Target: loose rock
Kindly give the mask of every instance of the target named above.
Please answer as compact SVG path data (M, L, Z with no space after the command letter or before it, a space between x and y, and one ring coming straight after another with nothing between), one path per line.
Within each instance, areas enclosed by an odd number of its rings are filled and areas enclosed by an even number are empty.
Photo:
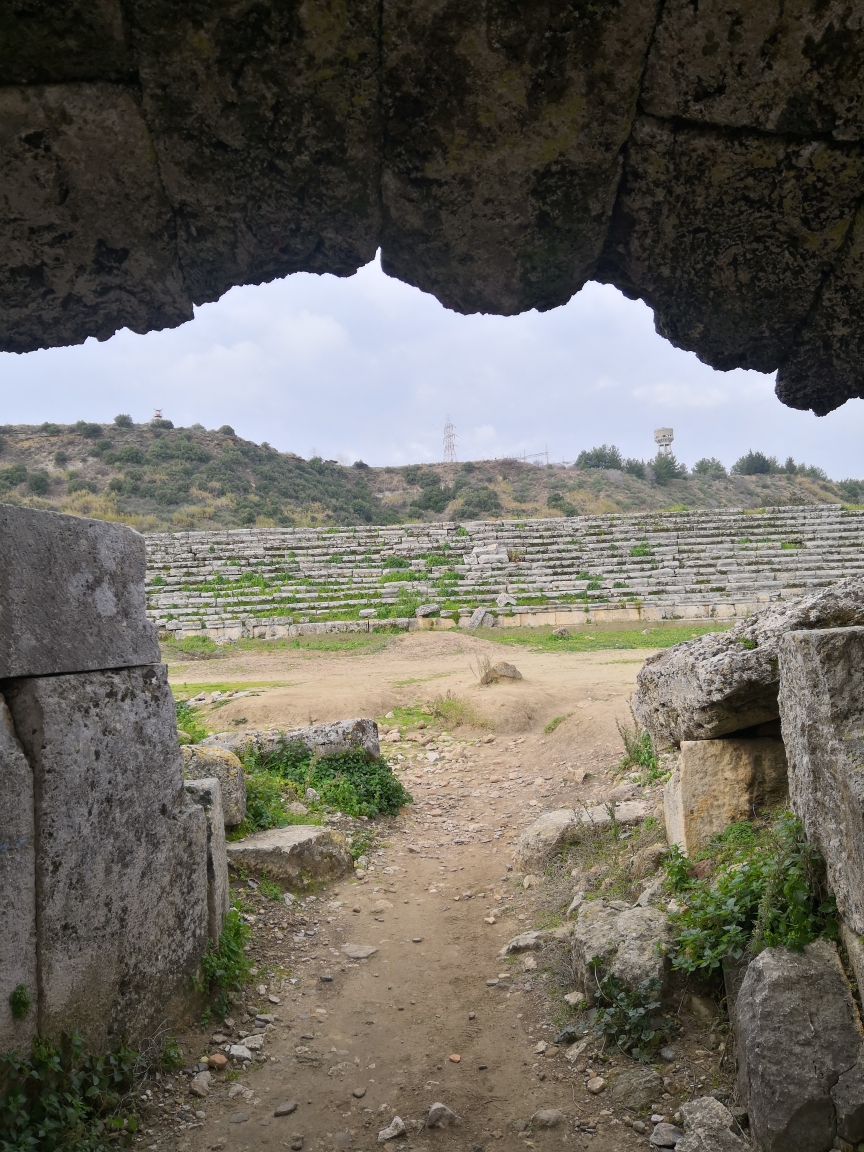
M194 1076L191 1081L189 1087L190 1094L199 1097L206 1097L209 1092L211 1080L211 1073L207 1071L203 1071Z
M674 1125L669 1123L662 1122L656 1124L650 1137L650 1144L655 1147L660 1148L675 1148L679 1140L683 1139L684 1133Z
M601 1077L597 1076L588 1080L586 1087L587 1091L593 1095L598 1095L604 1091L608 1083Z
M406 1125L399 1116L395 1116L389 1126L379 1131L378 1136L378 1142L384 1142L404 1134L407 1130Z
M239 758L227 749L197 745L187 745L182 748L184 778L199 779L215 778L220 780L224 823L227 828L239 825L246 817L246 789L243 768Z
M344 839L341 835L326 827L297 825L260 832L228 844L227 849L229 860L233 866L249 871L266 871L269 878L296 889L304 889L314 884L331 881L353 871L353 861Z
M553 1108L549 1108L536 1111L531 1118L531 1124L536 1128L553 1128L558 1126L565 1121L565 1115L561 1110Z
M290 1115L294 1113L298 1106L298 1101L292 1100L279 1105L274 1111L274 1116L279 1117Z
M444 1104L436 1101L431 1107L428 1114L425 1125L428 1128L447 1128L461 1123L461 1118Z
M666 914L655 908L627 908L620 910L602 900L585 903L580 910L573 931L573 968L582 993L588 998L596 987L596 979L610 972L628 988L635 989L645 979L665 980L667 972L666 952L671 938L671 931ZM599 956L603 964L596 976L590 963Z
M611 1097L613 1102L634 1111L639 1111L660 1097L664 1090L662 1077L651 1068L637 1068L622 1073L612 1088Z

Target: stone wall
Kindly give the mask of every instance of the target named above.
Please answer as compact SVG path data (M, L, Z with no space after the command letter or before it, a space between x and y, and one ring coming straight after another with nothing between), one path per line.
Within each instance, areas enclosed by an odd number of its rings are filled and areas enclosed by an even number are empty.
M182 1013L209 933L218 935L221 919L208 912L208 835L206 811L184 789L173 702L154 632L143 613L144 540L135 532L117 525L10 507L2 508L3 547L0 556L0 766L4 786L0 806L0 906L5 914L0 943L0 1050L25 1048L35 1032L56 1040L63 1031L79 1030L92 1050L104 1050L145 1036L167 1017ZM23 984L33 1005L24 1019L14 1018L8 996Z

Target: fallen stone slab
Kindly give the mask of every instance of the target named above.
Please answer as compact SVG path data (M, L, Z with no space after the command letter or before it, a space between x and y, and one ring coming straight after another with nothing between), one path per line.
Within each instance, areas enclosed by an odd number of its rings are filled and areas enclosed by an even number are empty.
M768 948L754 958L748 967L734 1009L739 1099L748 1112L753 1140L763 1152L820 1152L831 1147L835 1133L835 1107L832 1090L842 1075L855 1066L861 1052L862 1038L855 1005L834 944L820 940L806 946L801 954L782 948Z
M481 682L488 685L496 682L500 680L519 680L523 679L521 672L512 664L505 662L499 662L489 667L483 675Z
M39 1033L57 1041L63 1032L79 1031L93 1052L109 1050L121 1036L133 1041L149 1034L163 1020L188 1008L190 983L208 943L207 821L204 809L184 791L174 703L163 665L20 680L4 685L4 697L32 772L39 813L36 831L36 890L39 894L37 945L39 964Z
M160 657L156 628L146 617L144 587L146 562L144 538L133 529L117 524L2 504L0 508L0 539L3 543L0 570L0 679L89 671L159 663Z
M270 729L263 731L226 732L210 735L193 748L223 748L240 757L250 753L265 755L277 751L286 744L301 743L311 750L317 749L324 756L360 748L376 758L380 756L380 749L377 726L373 720L366 718L344 720L294 729Z
M223 748L198 745L181 747L184 777L190 780L216 778L220 781L224 821L226 827L233 827L243 822L246 812L246 788L242 764L235 754Z
M538 930L521 933L511 939L499 952L499 956L503 957L528 951L541 949L546 937L546 932L542 930Z
M544 813L523 831L518 840L514 854L514 867L521 871L528 871L546 863L558 851L578 838L586 826L603 827L610 825L612 817L608 806L598 805L590 808L576 809L559 809ZM616 822L626 825L637 823L652 813L652 805L646 801L623 801L615 804L614 811Z
M415 609L415 618L426 618L438 615L440 611L440 605L433 603L427 603L421 605Z
M830 890L835 894L842 918L855 934L864 936L864 776L860 770L864 759L864 627L790 632L780 646L780 705L789 769L790 805L803 822L808 840L818 848L825 860Z
M779 638L792 631L864 625L864 578L855 576L804 597L769 607L738 623L725 632L713 633L687 641L648 658L639 673L631 707L638 723L648 730L658 749L677 745L683 740L705 740L735 732L778 718Z
M311 825L302 825L264 831L227 844L228 859L231 864L248 872L266 872L268 879L292 889L303 890L315 884L334 880L353 871L353 861L343 836L328 828Z
M366 959L376 954L379 950L376 946L347 943L341 946L341 950L349 959L358 960Z
M230 907L230 894L224 820L221 796L221 782L216 778L185 781L185 790L190 797L204 809L207 823L206 851L208 886L207 892L208 906L208 937L214 947L218 945L225 917Z
M491 628L495 626L496 620L494 616L487 608L479 607L472 614L466 627L470 630L475 630L480 627Z
M599 980L609 973L633 991L645 980L656 979L663 985L668 969L667 951L671 940L671 930L666 913L652 907L618 907L601 899L583 904L574 923L572 941L573 970L578 989L591 1004ZM599 958L601 962L597 970L591 963Z
M0 1051L28 1051L37 1029L38 1019L34 788L33 773L15 733L11 716L2 695L0 696L0 833L0 925ZM9 997L19 988L25 989L32 1007L25 1015L18 1017L12 1014Z
M752 739L723 739L682 742L676 767L664 790L664 801L666 832L669 844L678 844L685 853L693 853L734 822L751 818L753 813L772 809L785 802L788 794L787 761L783 741L778 738L765 737Z

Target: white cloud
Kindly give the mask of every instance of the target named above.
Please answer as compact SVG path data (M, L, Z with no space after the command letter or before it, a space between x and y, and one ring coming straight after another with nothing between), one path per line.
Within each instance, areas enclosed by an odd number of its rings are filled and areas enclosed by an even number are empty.
M552 459L574 459L580 449L615 442L627 456L653 456L653 427L673 425L676 455L690 463L702 456L718 456L729 464L750 447L822 465L834 476L864 475L860 446L864 433L864 406L856 400L823 420L784 408L774 397L772 378L752 372L715 373L692 354L674 348L655 333L651 310L606 286L591 284L565 306L547 313L530 312L518 317L462 316L446 311L431 297L385 276L376 261L349 278L300 274L281 281L232 289L220 301L197 308L194 321L174 330L140 336L124 331L109 341L18 356L0 355L2 422L109 420L120 410L146 420L158 404L176 424L233 425L243 436L307 454L313 444L327 458L348 457L382 465L441 459L444 420L449 412L457 428L459 459L548 450Z

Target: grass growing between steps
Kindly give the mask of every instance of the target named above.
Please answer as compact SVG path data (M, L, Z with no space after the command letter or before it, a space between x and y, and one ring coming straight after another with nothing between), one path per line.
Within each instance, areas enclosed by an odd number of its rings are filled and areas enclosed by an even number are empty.
M525 647L537 652L588 652L604 650L629 650L664 649L699 636L728 629L735 621L667 626L660 625L641 629L601 629L579 625L577 629L567 629L567 636L555 635L552 626L509 628L477 629L474 635L506 646Z
M798 951L819 937L836 939L838 932L836 902L826 887L823 862L814 848L806 842L802 823L788 811L759 822L741 822L731 825L691 861L674 845L664 863L668 887L678 894L681 910L671 916L676 935L672 966L683 971L708 976L719 970L725 958L757 954L766 947L783 946ZM710 874L699 880L693 874L693 863L710 861Z

